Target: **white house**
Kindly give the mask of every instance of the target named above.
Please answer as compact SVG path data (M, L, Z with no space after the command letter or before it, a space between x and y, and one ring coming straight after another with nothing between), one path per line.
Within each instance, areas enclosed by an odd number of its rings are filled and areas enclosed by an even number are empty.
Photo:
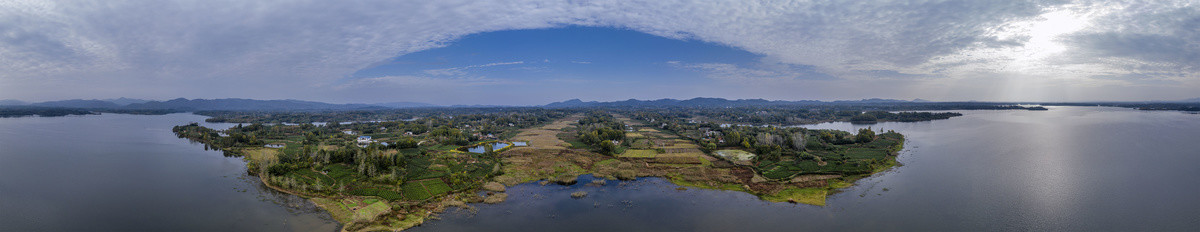
M360 143L371 143L372 141L372 137L370 136L360 136L357 138L357 142Z

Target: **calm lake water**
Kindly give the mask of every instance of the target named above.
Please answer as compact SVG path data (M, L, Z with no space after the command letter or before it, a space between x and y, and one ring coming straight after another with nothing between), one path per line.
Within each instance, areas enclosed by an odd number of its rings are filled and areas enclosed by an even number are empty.
M1021 230L1122 231L1134 230L1169 231L1200 229L1200 133L1200 116L1175 112L1150 112L1116 108L1054 107L1049 111L961 111L965 116L931 122L875 124L871 128L895 130L906 135L909 143L899 157L902 166L860 181L856 185L830 197L825 207L764 202L751 195L737 192L693 189L678 191L674 185L655 177L626 182L609 181L604 187L588 186L586 178L575 186L524 184L510 188L509 201L495 205L477 205L478 213L451 213L415 229L417 231L751 231L845 230L856 231L901 230L931 231ZM868 125L831 123L808 126L814 128L854 130ZM570 199L569 194L581 190L590 192L584 199Z
M476 205L478 213L453 210L413 231L785 231L808 230L1067 230L1079 231L1144 230L1196 230L1200 224L1200 115L1089 107L1052 107L1050 111L961 111L965 116L931 122L875 124L871 128L895 130L908 136L907 146L898 159L904 165L861 181L828 199L826 207L765 202L741 192L691 189L681 191L661 178L642 178L635 181L609 181L604 186L588 186L592 178L585 176L574 186L523 184L509 188L509 201L494 205ZM335 231L338 225L306 201L264 189L253 177L245 176L244 162L174 137L169 127L204 120L196 115L137 116L108 114L97 116L0 119L0 231L27 230L282 231ZM852 131L868 125L831 123L808 126ZM582 190L590 193L582 199L571 199L570 193ZM224 128L232 124L208 124Z
M301 198L277 193L261 185L256 177L247 176L244 162L239 158L224 157L221 152L205 150L203 145L177 138L171 131L172 126L202 121L206 117L189 114L146 116L106 114L89 116L0 118L0 231L290 231L301 230L334 231L339 227L327 214ZM227 128L234 124L205 124L214 127Z

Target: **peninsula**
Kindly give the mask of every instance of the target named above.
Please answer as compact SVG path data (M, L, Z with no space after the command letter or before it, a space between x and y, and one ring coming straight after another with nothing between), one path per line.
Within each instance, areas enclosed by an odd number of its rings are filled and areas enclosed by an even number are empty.
M904 138L900 133L865 129L855 132L814 130L777 124L750 124L795 121L917 121L950 118L959 113L902 113L768 108L726 110L686 108L621 109L613 108L488 108L442 109L437 108L365 112L343 111L317 112L220 112L212 121L246 121L229 129L209 128L193 123L172 128L178 136L205 144L207 148L224 151L227 155L245 157L249 174L259 176L265 185L280 191L302 196L328 211L348 231L400 230L418 225L448 207L471 207L467 203L497 203L506 200L505 187L530 182L573 185L579 175L588 174L615 180L630 180L642 177L662 177L682 187L745 191L767 201L823 205L826 196L862 178L896 165L895 156L903 147ZM339 121L365 118L392 118L388 120ZM789 118L760 117L777 114L794 115ZM302 123L262 123L288 121ZM316 123L312 119L331 120Z

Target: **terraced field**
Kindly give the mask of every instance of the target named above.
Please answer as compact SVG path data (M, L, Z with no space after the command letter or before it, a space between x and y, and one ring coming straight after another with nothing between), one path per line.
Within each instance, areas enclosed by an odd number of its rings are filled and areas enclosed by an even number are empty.
M653 158L658 155L657 151L648 149L627 149L624 153L618 154L618 157L627 158Z

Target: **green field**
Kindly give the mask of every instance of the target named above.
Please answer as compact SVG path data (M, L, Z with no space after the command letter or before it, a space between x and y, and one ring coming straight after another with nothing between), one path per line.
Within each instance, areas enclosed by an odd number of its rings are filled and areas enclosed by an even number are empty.
M410 200L423 200L431 198L433 196L418 182L409 182L400 186L403 192L404 198Z
M889 152L883 149L861 148L849 148L845 153L846 158L851 159L866 159L879 160L881 161L887 158Z
M626 149L625 152L618 155L619 157L632 158L654 158L657 154L656 150L644 149Z
M424 179L426 180L412 181L408 182L400 186L404 194L404 197L409 200L425 200L437 196L443 195L453 190L448 184L439 179Z
M374 219L390 211L391 209L389 205L384 202L375 202L364 207L354 212L352 219L356 221L366 221Z
M435 196L444 194L448 192L452 191L451 187L439 179L428 179L420 181L420 182L426 189L430 194Z
M376 196L384 199L391 200L401 200L405 198L399 193L389 189L389 187L381 186L356 186L347 192L354 195L365 196Z

